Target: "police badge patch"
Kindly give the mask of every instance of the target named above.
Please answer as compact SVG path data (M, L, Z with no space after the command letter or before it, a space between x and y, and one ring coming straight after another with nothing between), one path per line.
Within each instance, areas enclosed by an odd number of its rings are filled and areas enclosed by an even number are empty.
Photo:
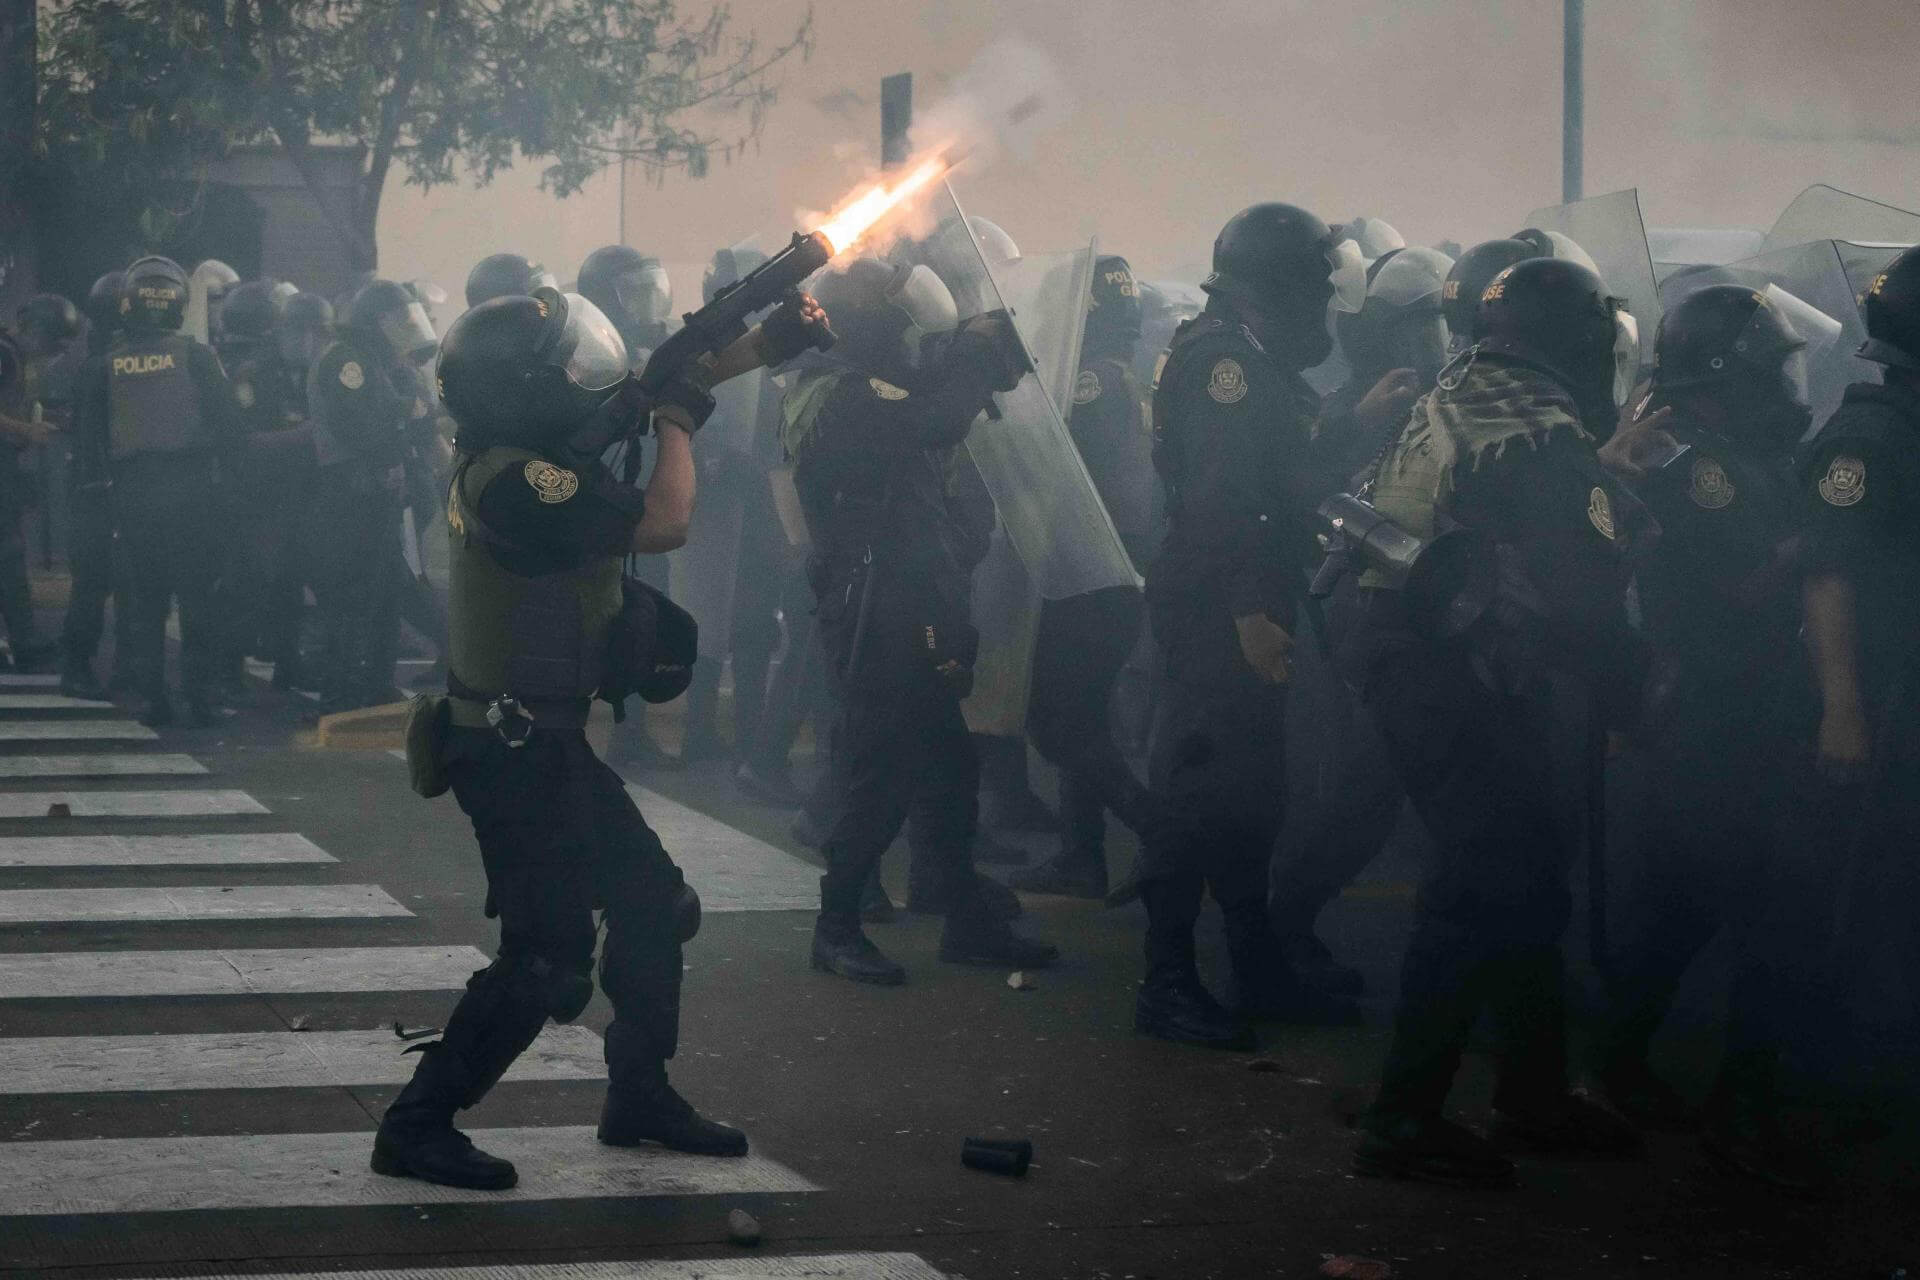
M870 377L869 384L871 389L880 399L888 401L898 401L906 399L909 395L908 391L877 377Z
M1850 507L1864 498L1865 464L1860 458L1846 455L1836 455L1832 461L1826 474L1818 483L1818 491L1823 500L1834 507Z
M1235 404L1247 395L1248 386L1242 366L1229 356L1218 361L1212 369L1208 386L1208 395L1220 404Z
M537 459L526 462L523 472L526 481L536 492L539 501L548 504L558 504L567 501L577 492L579 485L578 476L573 472L546 461Z
M358 390L362 388L365 382L364 373L357 361L347 361L341 367L339 373L339 380L343 386L350 390Z
M1072 399L1074 404L1083 405L1098 399L1102 393L1102 384L1096 372L1090 369L1080 371L1076 381Z
M1609 495L1602 487L1596 486L1591 489L1587 514L1590 521L1597 531L1611 541L1615 538L1616 531L1615 522Z
M1729 505L1735 499L1735 487L1720 463L1711 457L1697 457L1691 467L1689 496L1696 505L1706 510L1719 510Z

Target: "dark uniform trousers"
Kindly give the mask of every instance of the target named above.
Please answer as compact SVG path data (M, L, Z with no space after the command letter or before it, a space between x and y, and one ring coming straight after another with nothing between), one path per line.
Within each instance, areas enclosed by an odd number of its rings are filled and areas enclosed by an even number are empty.
M1134 775L1114 740L1111 705L1119 674L1134 650L1144 619L1145 603L1138 589L1121 587L1043 603L1034 652L1028 730L1038 751L1061 770L1061 805L1066 850L1078 857L1098 861L1103 845L1106 811L1111 809L1134 831L1146 830L1152 813L1151 796Z
M590 992L596 937L593 910L601 909L606 936L601 956L600 982L615 1011L604 1045L611 1083L638 1082L677 1050L682 958L678 912L684 879L614 772L595 756L582 729L536 729L522 748L510 747L491 729L452 728L444 760L454 796L473 826L487 875L490 911L500 917L501 940L496 964L477 973L449 1020L443 1041L466 1066L478 1097L536 1037L549 1015L574 1017Z
M351 460L320 469L316 474L307 553L323 629L324 667L321 680L323 703L341 706L394 700L393 673L398 647L399 574L394 571L401 530L401 496L383 487L380 476Z
M165 696L165 624L172 602L178 600L181 637L181 684L189 700L203 698L210 688L218 655L218 626L214 616L214 587L224 558L214 461L209 453L140 455L115 463L111 500L120 542L125 551L132 596L130 627L132 671L137 687L150 699Z
M8 639L17 660L37 642L32 605L24 521L29 503L30 485L18 462L20 450L1 444L7 455L0 459L0 618L5 622Z
M68 560L71 577L70 595L62 627L62 654L69 669L92 663L105 631L105 613L109 596L115 598L115 665L125 671L135 649L129 633L133 610L122 549L115 544L111 489L105 482L75 486L69 494Z
M1545 678L1521 697L1495 692L1480 680L1463 645L1431 646L1409 640L1405 645L1373 647L1364 668L1363 697L1433 847L1417 896L1412 934L1404 957L1393 1041L1375 1111L1424 1119L1439 1115L1476 1016L1484 1005L1491 1011L1498 1036L1496 1105L1517 1105L1565 1093L1564 972L1560 941L1571 914L1566 833L1556 822L1549 747L1552 699ZM1363 607L1392 609L1390 600L1366 601ZM1364 626L1357 640L1375 639Z

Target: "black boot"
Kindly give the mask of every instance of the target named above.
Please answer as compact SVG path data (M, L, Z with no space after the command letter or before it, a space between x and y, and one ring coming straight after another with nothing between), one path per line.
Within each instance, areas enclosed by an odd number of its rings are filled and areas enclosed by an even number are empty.
M748 1153L748 1141L743 1131L702 1117L668 1082L663 1064L656 1064L650 1073L632 1069L621 1070L619 1082L610 1084L597 1132L600 1143L625 1148L651 1141L676 1152L724 1157L741 1157Z
M910 860L908 899L905 910L914 915L947 915L954 906L947 876L926 869L926 858ZM1024 913L1024 908L1015 893L997 881L975 874L972 890L978 908L1007 921L1020 918Z
M1222 907L1237 993L1237 1010L1243 1017L1317 1026L1351 1026L1360 1023L1359 1007L1351 1000L1305 983L1294 970L1267 921L1265 902L1257 899L1244 906Z
M1311 930L1278 935L1278 944L1284 957L1302 982L1334 996L1356 997L1365 991L1365 980L1360 971L1337 961L1325 943Z
M1135 1032L1172 1042L1237 1052L1252 1052L1257 1043L1253 1028L1215 1001L1191 967L1163 966L1156 968L1140 984L1136 994Z
M1571 1092L1521 1101L1496 1098L1492 1130L1496 1139L1525 1147L1540 1154L1613 1158L1643 1156L1645 1149L1641 1135L1626 1119L1592 1100Z
M110 697L108 690L97 678L87 662L79 660L69 660L62 672L59 689L63 696L82 700L107 701Z
M371 1162L372 1171L388 1176L411 1177L440 1185L479 1190L505 1190L517 1184L517 1172L511 1162L480 1151L452 1123L453 1116L472 1094L474 1082L457 1055L440 1042L424 1048L413 1078L384 1115L375 1138Z
M857 982L890 986L902 985L906 979L905 970L887 957L864 935L857 916L841 917L823 911L817 919L812 944L811 965L817 971L836 974Z
M1018 969L1051 967L1059 958L1059 950L1051 944L1017 935L1009 926L1004 915L990 898L976 888L953 906L947 915L938 956L942 962Z
M863 923L891 923L896 919L897 909L881 882L877 863L863 888L860 906L860 917Z
M1076 852L1064 851L1034 867L1012 873L1007 880L1015 890L1103 901L1108 893L1108 876L1105 861L1089 862L1085 856Z
M1420 1118L1370 1111L1360 1122L1362 1135L1354 1155L1353 1170L1361 1175L1413 1179L1454 1186L1493 1188L1511 1186L1515 1172L1513 1164L1479 1136L1440 1117Z
M144 707L138 718L139 722L146 727L156 729L168 727L175 723L175 713L169 694L163 690L147 694Z

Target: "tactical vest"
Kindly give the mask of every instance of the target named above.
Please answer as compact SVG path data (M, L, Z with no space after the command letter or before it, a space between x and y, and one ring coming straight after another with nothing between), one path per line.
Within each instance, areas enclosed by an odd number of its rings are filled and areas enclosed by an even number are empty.
M122 336L107 353L109 384L109 454L117 462L138 454L178 452L211 448L198 390L188 365L194 341L180 333L139 333Z
M491 697L507 694L529 702L588 699L601 688L611 625L622 606L622 555L605 555L577 567L534 577L511 572L498 561L493 548L514 549L510 531L489 529L476 515L477 498L496 477L540 459L534 452L504 447L460 456L449 492L448 519L452 539L449 590L450 673L465 689Z

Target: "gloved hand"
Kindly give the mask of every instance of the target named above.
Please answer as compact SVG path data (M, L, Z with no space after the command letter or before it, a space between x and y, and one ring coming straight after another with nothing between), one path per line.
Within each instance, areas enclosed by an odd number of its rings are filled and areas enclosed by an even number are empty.
M816 347L823 350L832 345L834 338L827 313L811 295L797 292L785 301L760 324L759 350L768 368L774 368Z
M970 317L962 322L954 335L949 349L951 358L964 362L979 374L991 390L1003 392L1011 391L1032 368L1009 311L996 310Z

